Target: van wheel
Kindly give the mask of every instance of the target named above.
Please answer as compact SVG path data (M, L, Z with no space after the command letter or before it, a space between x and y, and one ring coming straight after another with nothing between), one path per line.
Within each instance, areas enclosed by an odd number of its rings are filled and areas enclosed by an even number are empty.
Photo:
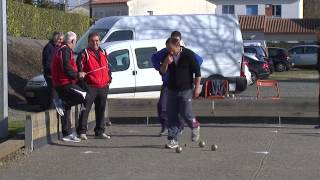
M277 63L279 64L276 64L276 71L281 72L285 71L287 69L285 65L286 64L281 63Z

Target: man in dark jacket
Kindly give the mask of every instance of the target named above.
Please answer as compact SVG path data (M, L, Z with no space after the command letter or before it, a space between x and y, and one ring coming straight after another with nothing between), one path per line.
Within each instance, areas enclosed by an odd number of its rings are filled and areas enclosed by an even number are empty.
M55 51L61 47L63 43L64 39L64 34L60 32L54 32L51 39L44 48L42 54L42 62L44 78L45 78L50 97L50 101L51 101L52 93L52 86L51 67L53 58ZM51 102L48 102L48 106L49 104Z
M105 134L105 112L107 97L107 90L109 85L111 81L111 76L106 51L100 48L100 39L98 33L93 32L88 35L88 47L83 50L79 57L77 61L77 65L80 72L86 72L84 79L87 89L88 94L86 99L84 103L84 107L80 113L80 119L79 126L77 130L78 134L80 134L80 137L83 141L88 139L86 135L87 129L87 121L89 113L94 102L95 108L96 126L94 129L96 138L106 139L110 139L109 135Z
M195 118L192 112L192 97L197 98L201 91L200 83L201 77L200 67L195 58L194 52L186 48L180 46L180 41L174 37L169 40L169 53L160 68L160 71L162 74L169 73L168 88L167 106L168 122L168 137L169 143L165 145L169 148L175 148L179 146L177 138L180 130L179 127L180 123L178 115L182 115L181 116L192 130L191 137L192 141L198 141L200 136L200 124Z
M168 88L167 88L169 76L168 77L168 72L162 75L160 71L161 64L162 65L164 60L169 53L168 46L168 45L170 38L166 41L166 48L164 48L152 55L151 59L153 66L156 70L160 72L162 79L163 83L161 88L160 97L157 105L158 115L159 121L161 125L161 130L159 134L159 136L161 136L166 135L167 131L168 121L167 112L167 108L166 103L167 105L167 100ZM171 34L171 38L175 38L181 41L182 36L180 32L178 31L173 31ZM203 60L199 55L195 53L195 58L200 67L201 63L202 64ZM184 121L182 120L180 126L181 133L184 127Z
M64 110L62 118L61 116L62 132L63 136L62 140L69 142L80 142L81 140L77 137L75 133L72 133L71 124L71 107L78 104L82 104L84 102L87 93L81 88L77 85L78 79L85 77L86 73L82 72L78 72L78 70L74 56L73 50L75 46L76 42L76 34L73 32L68 32L66 35L65 44L61 48L56 51L52 64L52 79L53 85L58 94L59 98L63 100Z

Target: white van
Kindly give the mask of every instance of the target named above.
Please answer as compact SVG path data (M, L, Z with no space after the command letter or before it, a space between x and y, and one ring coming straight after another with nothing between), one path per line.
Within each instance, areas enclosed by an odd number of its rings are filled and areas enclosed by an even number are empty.
M192 50L201 56L204 60L201 70L203 78L222 77L228 79L230 84L230 90L238 92L244 91L247 86L247 81L243 69L245 69L242 64L243 46L242 36L237 17L230 15L221 15L206 14L202 15L175 15L153 16L119 16L102 18L89 28L85 35L81 37L74 51L79 52L87 46L87 37L92 32L98 32L101 39L102 47L107 50L113 69L113 81L110 87L110 93L123 93L159 90L162 83L158 72L154 70L150 62L151 54L165 47L165 40L170 36L171 32L176 30L182 32L182 38L187 48Z

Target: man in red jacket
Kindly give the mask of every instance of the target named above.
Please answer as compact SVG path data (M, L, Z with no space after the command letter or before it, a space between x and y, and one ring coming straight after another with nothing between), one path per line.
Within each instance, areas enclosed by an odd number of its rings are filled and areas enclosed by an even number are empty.
M100 39L98 33L92 32L88 37L88 47L82 51L77 61L78 68L80 72L86 73L84 80L87 85L86 87L87 89L88 95L85 101L85 108L81 110L80 115L80 119L79 126L77 132L82 140L87 140L86 132L87 130L87 121L89 113L93 103L95 104L95 108L96 126L94 130L96 138L106 139L110 139L109 135L105 134L105 112L107 97L107 93L108 87L111 81L111 74L109 69L109 65L106 52L100 48Z
M75 47L77 37L74 32L67 32L65 40L65 44L59 49L56 52L53 59L51 71L52 73L52 81L53 85L57 92L60 99L62 99L64 108L63 114L65 114L61 117L62 131L63 136L62 140L69 142L80 142L81 140L77 137L75 133L72 133L70 112L72 106L83 103L86 97L86 92L81 88L77 84L79 78L84 78L85 74L84 72L78 72L78 70L74 56L73 48Z

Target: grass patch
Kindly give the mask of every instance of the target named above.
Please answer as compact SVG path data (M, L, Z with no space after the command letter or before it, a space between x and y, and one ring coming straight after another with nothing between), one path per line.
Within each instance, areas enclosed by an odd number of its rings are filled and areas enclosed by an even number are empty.
M307 70L293 69L293 70L282 72L274 72L274 73L270 75L270 79L281 80L300 80L298 79L305 80L318 80L319 78L319 74L317 70Z
M14 135L20 133L20 132L24 132L24 121L9 121L8 124L8 130L10 135Z

